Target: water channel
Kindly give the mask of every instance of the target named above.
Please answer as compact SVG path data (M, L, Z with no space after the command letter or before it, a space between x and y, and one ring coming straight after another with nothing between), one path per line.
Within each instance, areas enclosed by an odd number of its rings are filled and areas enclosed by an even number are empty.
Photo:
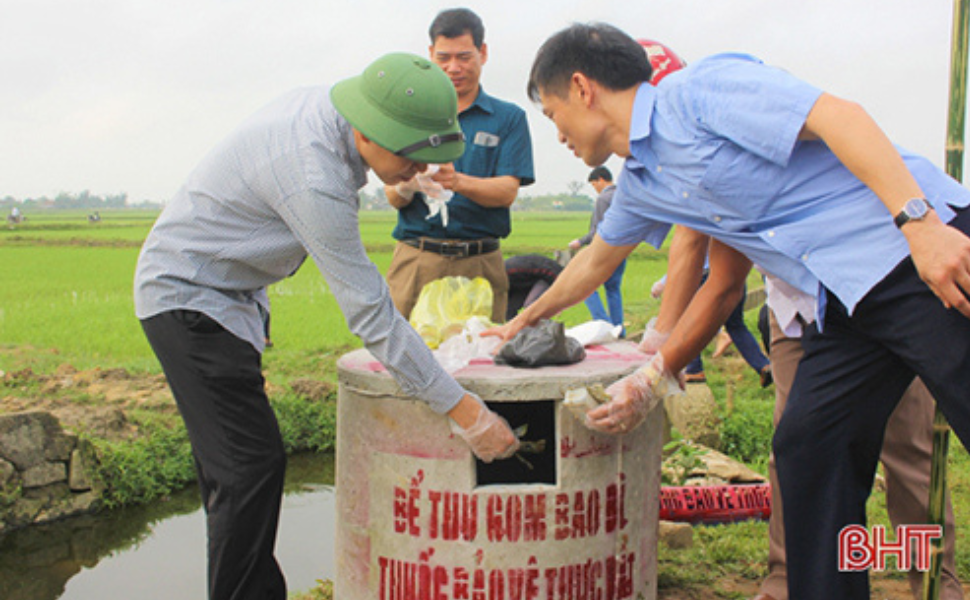
M69 519L59 522L16 531L0 538L0 600L104 600L121 599L162 600L204 598L206 594L205 523L195 486L148 505ZM333 534L335 509L334 476L334 458L332 454L307 454L290 457L277 548L277 558L285 573L290 591L307 590L316 586L317 580L334 577Z

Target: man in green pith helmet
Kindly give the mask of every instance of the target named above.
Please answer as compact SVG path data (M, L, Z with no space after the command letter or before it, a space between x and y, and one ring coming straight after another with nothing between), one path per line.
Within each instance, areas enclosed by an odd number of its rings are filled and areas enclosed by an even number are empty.
M457 95L447 76L433 63L416 55L396 53L378 59L357 76L328 87L308 87L290 92L253 115L204 158L158 219L141 250L135 277L135 311L168 379L191 440L208 527L209 599L284 600L287 586L274 554L286 459L278 426L264 389L260 358L264 347L263 313L269 310L266 287L294 273L309 254L320 269L352 331L392 374L405 392L426 401L432 410L450 416L475 454L485 462L512 455L519 443L506 422L460 385L438 365L425 344L394 307L385 280L365 253L358 227L358 193L371 169L384 184L394 185L424 171L429 163L448 163L462 155L465 141L457 120Z

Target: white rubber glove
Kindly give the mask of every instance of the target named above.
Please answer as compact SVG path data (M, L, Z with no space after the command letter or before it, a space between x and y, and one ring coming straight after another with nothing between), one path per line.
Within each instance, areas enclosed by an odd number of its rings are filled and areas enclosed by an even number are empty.
M666 281L666 275L653 284L651 288L651 294L653 298L659 298L663 293L665 287Z
M430 212L425 219L431 219L440 214L442 225L447 227L448 223L448 203L455 194L450 190L446 189L432 178L438 171L440 167L436 164L430 164L424 173L418 174L415 178L418 182L420 186L420 190L424 195L424 200Z
M611 434L622 434L633 430L643 422L647 416L665 397L681 393L683 388L676 376L665 369L663 357L658 351L648 364L608 387L605 393L612 398L609 403L587 412L585 425L590 429Z
M465 441L477 457L485 463L489 463L496 459L503 459L511 457L518 449L520 445L519 441L504 418L489 409L477 395L469 393L481 406L475 423L465 430L452 420L452 427Z
M637 349L646 354L656 354L667 340L670 336L670 332L664 333L655 330L656 316L648 322L647 327L639 344Z
M416 192L421 191L421 184L418 178L419 174L408 180L400 183L399 183L394 187L399 196L407 200L413 200L413 197Z

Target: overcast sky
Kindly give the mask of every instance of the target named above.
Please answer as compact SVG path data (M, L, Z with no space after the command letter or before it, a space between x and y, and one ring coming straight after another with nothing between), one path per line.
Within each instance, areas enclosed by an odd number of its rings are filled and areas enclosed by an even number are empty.
M836 95L861 102L897 143L923 154L942 166L948 98L952 2L941 0L471 0L462 4L424 0L83 0L0 0L0 196L23 198L86 190L99 194L128 193L130 201L167 201L205 152L249 114L284 91L304 85L333 82L359 73L373 59L392 50L427 54L427 27L440 8L469 6L485 20L489 57L482 82L490 94L518 103L527 110L534 144L537 182L526 194L565 192L568 181L584 180L589 169L557 142L553 126L525 96L526 77L536 50L548 36L573 22L606 21L635 36L663 41L689 62L723 50L752 53Z

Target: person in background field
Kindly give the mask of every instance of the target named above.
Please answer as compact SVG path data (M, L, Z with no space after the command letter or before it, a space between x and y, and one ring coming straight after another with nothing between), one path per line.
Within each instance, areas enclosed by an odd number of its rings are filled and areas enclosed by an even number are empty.
M709 277L667 339L648 364L611 386L611 401L587 413L587 425L608 433L623 433L640 424L661 399L660 390L712 339L738 301L752 264L816 299L816 320L802 331L804 353L773 443L784 502L789 595L793 599L869 599L868 572L839 570L839 534L846 526L866 524L865 506L873 481L887 421L916 375L923 380L964 445L970 443L970 202L970 192L926 159L894 146L863 109L745 54L720 54L697 62L652 86L641 46L617 28L603 24L573 25L549 38L535 56L528 91L558 128L559 139L589 166L603 164L612 154L627 158L614 200L591 245L568 264L551 289L509 323L485 332L509 340L522 329L586 298L644 240L658 248L674 223L711 236Z
M11 210L7 217L8 225L13 225L20 224L24 219L19 207L14 206Z
M594 320L602 320L622 327L624 323L623 312L623 304L621 287L626 261L623 261L603 285L607 300L608 312L604 305L597 290L584 301ZM595 203L593 213L590 220L589 230L585 236L569 241L569 248L575 251L589 244L596 232L597 227L610 205L616 187L613 183L612 174L606 166L598 166L591 171L588 180L598 194ZM621 329L621 337L625 336L625 329Z
M467 8L444 10L436 16L429 29L431 59L441 67L450 78L458 95L459 122L466 138L466 152L451 164L443 164L431 179L454 195L442 210L434 216L416 180L385 186L388 202L399 211L393 237L398 240L387 276L395 306L408 319L424 285L445 276L484 277L491 285L493 293L493 322L505 320L508 287L500 241L511 232L510 210L520 187L534 182L531 140L525 113L520 107L487 95L480 82L482 68L488 59L488 47L484 40L484 27L479 17Z
M366 183L369 169L389 186L411 178L432 163L445 163L463 154L463 135L457 124L457 99L450 81L435 64L418 56L400 53L378 58L359 75L333 85L299 88L261 109L207 155L161 214L144 243L136 267L134 294L136 314L168 380L192 444L208 531L208 596L214 600L285 600L287 584L273 554L282 496L286 456L279 428L265 391L261 355L264 348L264 314L268 314L267 286L292 274L309 254L321 271L350 328L409 394L424 400L433 411L450 416L475 454L485 462L512 455L519 443L506 422L468 392L440 367L423 341L394 308L385 280L365 253L358 226L359 191Z
M924 523L928 514L929 487L933 429L934 401L924 385L918 379L907 390L888 422L880 456L886 476L886 504L892 525ZM771 329L769 348L775 375L775 402L772 421L777 426L785 408L798 363L803 353L801 338L803 324L811 323L815 317L815 299L769 274L766 279L768 315ZM669 264L671 278L657 318L646 331L639 347L644 353L653 354L659 350L697 292L709 238L689 229L678 226L671 241ZM769 456L769 477L772 488L772 508L769 526L768 574L754 600L788 600L783 503L773 453ZM956 574L954 516L948 495L942 595L943 600L960 600L964 597ZM922 599L922 573L913 569L907 574L915 600Z

